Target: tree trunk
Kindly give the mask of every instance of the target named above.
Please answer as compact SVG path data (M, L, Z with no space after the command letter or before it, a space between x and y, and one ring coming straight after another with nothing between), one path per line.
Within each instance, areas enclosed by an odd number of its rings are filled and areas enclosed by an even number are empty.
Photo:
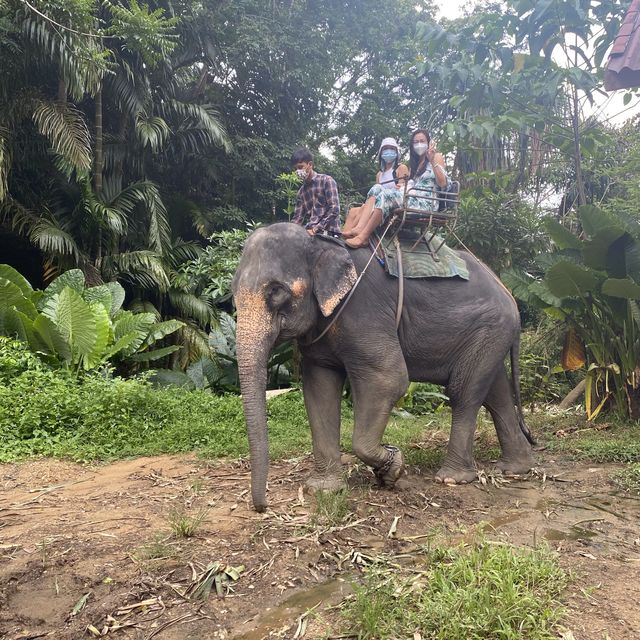
M95 191L98 196L102 193L102 176L104 160L103 153L103 116L102 93L102 87L101 85L95 96L95 147L94 170L94 185ZM102 255L102 232L99 220L98 222L96 258L99 262Z
M559 409L565 410L576 404L581 396L584 392L586 384L586 380L584 379L573 388L558 405Z
M581 162L580 142L579 121L579 108L577 88L573 86L573 103L572 116L574 140L574 155L576 174L576 185L578 197L578 204L581 206L586 204L586 197Z

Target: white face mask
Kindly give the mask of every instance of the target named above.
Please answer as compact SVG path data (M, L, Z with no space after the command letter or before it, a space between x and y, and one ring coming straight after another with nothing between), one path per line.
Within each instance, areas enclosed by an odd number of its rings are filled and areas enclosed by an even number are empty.
M414 142L413 147L414 152L420 156L424 155L426 152L428 148L428 144L426 143L415 143Z
M302 180L306 180L308 174L306 169L297 169L296 172L297 176Z

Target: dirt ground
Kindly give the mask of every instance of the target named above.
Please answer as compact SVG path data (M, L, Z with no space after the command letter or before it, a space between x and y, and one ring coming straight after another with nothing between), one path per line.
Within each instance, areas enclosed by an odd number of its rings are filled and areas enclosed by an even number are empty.
M272 464L269 487L270 510L261 515L250 509L248 464L241 461L207 461L190 456L142 458L93 468L48 459L0 466L0 638L11 640L47 637L59 639L91 637L173 640L349 637L350 628L339 616L339 605L366 559L377 555L406 553L426 542L435 530L451 544L465 539L482 529L488 538L529 546L545 540L559 552L561 565L573 573L563 638L581 640L640 638L640 501L616 490L610 481L613 465L588 466L554 459L539 453L540 469L525 479L502 484L485 477L485 483L454 487L437 485L417 468L409 468L404 490L391 492L374 488L370 471L345 460L350 469L350 516L338 526L314 522L314 498L303 493L301 486L312 465L309 457ZM216 594L216 582L205 600L194 599L194 592L209 568L225 598ZM185 518L199 514L204 518L192 537L178 537L175 531Z

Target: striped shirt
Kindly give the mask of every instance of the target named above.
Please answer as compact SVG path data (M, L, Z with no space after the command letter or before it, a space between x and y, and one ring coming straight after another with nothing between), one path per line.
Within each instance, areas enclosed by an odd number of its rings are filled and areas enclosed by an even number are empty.
M314 172L312 179L303 183L298 192L296 200L295 212L292 221L297 224L304 225L306 229L312 229L317 232L323 231L336 235L340 235L340 209L337 185L335 181L331 176Z

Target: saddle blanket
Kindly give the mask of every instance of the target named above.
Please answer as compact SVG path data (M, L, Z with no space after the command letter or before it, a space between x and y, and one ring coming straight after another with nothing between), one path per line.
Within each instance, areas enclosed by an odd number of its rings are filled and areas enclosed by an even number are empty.
M397 238L402 252L402 270L404 278L426 278L430 277L445 278L458 277L465 280L469 280L469 274L464 260L452 249L443 243L441 238L436 236L430 241L429 245L432 250L438 249L434 256L428 249L424 240L412 250L415 240ZM399 273L397 254L397 244L393 241L384 240L381 245L384 255L384 265L386 270L391 276L398 277Z

